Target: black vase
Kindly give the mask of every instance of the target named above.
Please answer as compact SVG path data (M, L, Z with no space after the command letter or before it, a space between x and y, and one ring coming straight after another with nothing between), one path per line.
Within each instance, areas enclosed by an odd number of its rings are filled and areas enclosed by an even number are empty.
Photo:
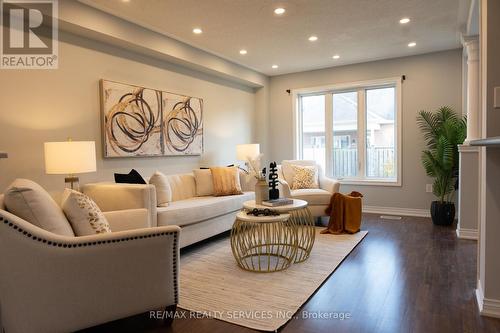
M455 216L455 207L454 203L448 202L433 201L431 205L431 215L433 223L437 225L449 226L453 224Z

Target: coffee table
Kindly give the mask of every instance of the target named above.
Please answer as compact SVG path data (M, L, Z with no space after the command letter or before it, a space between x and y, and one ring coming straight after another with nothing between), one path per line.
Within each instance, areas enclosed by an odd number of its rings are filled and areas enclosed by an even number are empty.
M305 200L293 199L293 204L281 206L271 207L256 204L254 199L243 203L243 207L247 210L260 209L265 209L267 208L282 213L286 213L290 214L290 219L291 225L293 225L297 234L297 252L294 261L296 263L305 261L309 256L315 240L315 234L314 219L308 207L308 204Z
M246 211L242 211L237 214L236 219L231 230L231 235L230 239L232 252L239 267L245 270L255 272L274 272L283 270L289 267L293 263L296 256L297 248L297 236L293 222L289 221L290 214L282 214L275 216L258 216L248 215Z

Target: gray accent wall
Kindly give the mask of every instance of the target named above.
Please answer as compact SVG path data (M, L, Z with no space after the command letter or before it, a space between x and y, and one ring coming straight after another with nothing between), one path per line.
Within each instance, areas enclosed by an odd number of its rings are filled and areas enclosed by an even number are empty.
M61 32L59 46L59 70L2 70L0 82L1 95L0 102L0 149L9 153L8 159L0 159L0 194L16 178L29 178L39 183L57 197L64 187L64 175L45 175L43 143L49 141L64 141L70 137L74 140L96 140L97 156L97 172L79 175L82 183L101 181L113 181L113 172L126 172L135 167L144 177L148 177L156 170L171 173L188 172L200 166L225 165L235 162L236 155L235 146L239 143L253 142L256 104L254 89L225 79L176 65L103 43L67 33ZM204 152L202 156L104 159L102 152L99 83L100 78L204 98ZM266 112L262 101L259 110Z
M387 78L407 75L402 87L402 113L403 117L402 138L402 187L355 185L341 185L341 191L345 193L356 189L364 194L364 204L369 206L420 209L428 209L434 197L431 193L426 193L426 183L433 183L426 175L420 163L421 152L424 148L423 139L416 124L417 111L424 109L431 110L443 105L452 106L458 113L462 113L462 50L453 50L441 52L365 63L271 77L269 99L269 144L271 153L270 158L277 161L293 158L293 119L292 98L285 90Z

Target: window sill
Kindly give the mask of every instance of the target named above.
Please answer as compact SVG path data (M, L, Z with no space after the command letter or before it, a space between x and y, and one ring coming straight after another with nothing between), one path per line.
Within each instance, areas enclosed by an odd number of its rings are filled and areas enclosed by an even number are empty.
M351 185L372 186L378 186L397 187L401 187L402 185L400 180L388 180L372 179L374 180L368 179L337 179L338 182L342 185Z

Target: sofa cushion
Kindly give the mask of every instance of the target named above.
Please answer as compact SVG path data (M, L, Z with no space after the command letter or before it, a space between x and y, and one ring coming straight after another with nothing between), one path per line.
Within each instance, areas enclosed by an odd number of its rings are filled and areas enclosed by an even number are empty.
M331 193L325 190L321 189L298 189L296 190L291 190L291 194L292 198L307 201L309 205L327 205L330 203Z
M187 173L185 174L181 174L167 175L168 180L172 191L172 201L177 201L187 199L196 196L196 188L194 175L191 173Z
M17 179L5 190L4 203L7 211L25 220L30 223L50 232L60 235L67 236L74 236L74 233L62 210L49 194L39 185L31 180L23 179Z
M214 195L218 196L237 195L242 193L240 181L239 169L235 167L213 167L210 168L212 175L213 185L214 191Z
M62 205L63 210L73 229L76 236L81 236L92 235L111 232L109 224L107 220L99 208L91 198L84 194L71 189L65 189L63 194Z
M200 222L212 218L240 210L243 206L243 202L254 199L254 192L244 192L243 194L237 195L218 197L211 196L199 197L194 197L190 199L176 201L172 202L168 207L161 207L157 209L158 217L158 226L174 225L183 226Z
M314 189L319 188L318 175L316 166L302 166L292 165L292 167L295 172L291 186L291 189L295 190L296 189Z
M167 206L172 200L172 191L167 177L162 173L157 171L149 178L149 183L155 186L157 202L157 207L163 207Z
M210 196L214 194L214 188L212 176L212 173L210 169L195 169L193 171L195 179L196 185L196 196Z

